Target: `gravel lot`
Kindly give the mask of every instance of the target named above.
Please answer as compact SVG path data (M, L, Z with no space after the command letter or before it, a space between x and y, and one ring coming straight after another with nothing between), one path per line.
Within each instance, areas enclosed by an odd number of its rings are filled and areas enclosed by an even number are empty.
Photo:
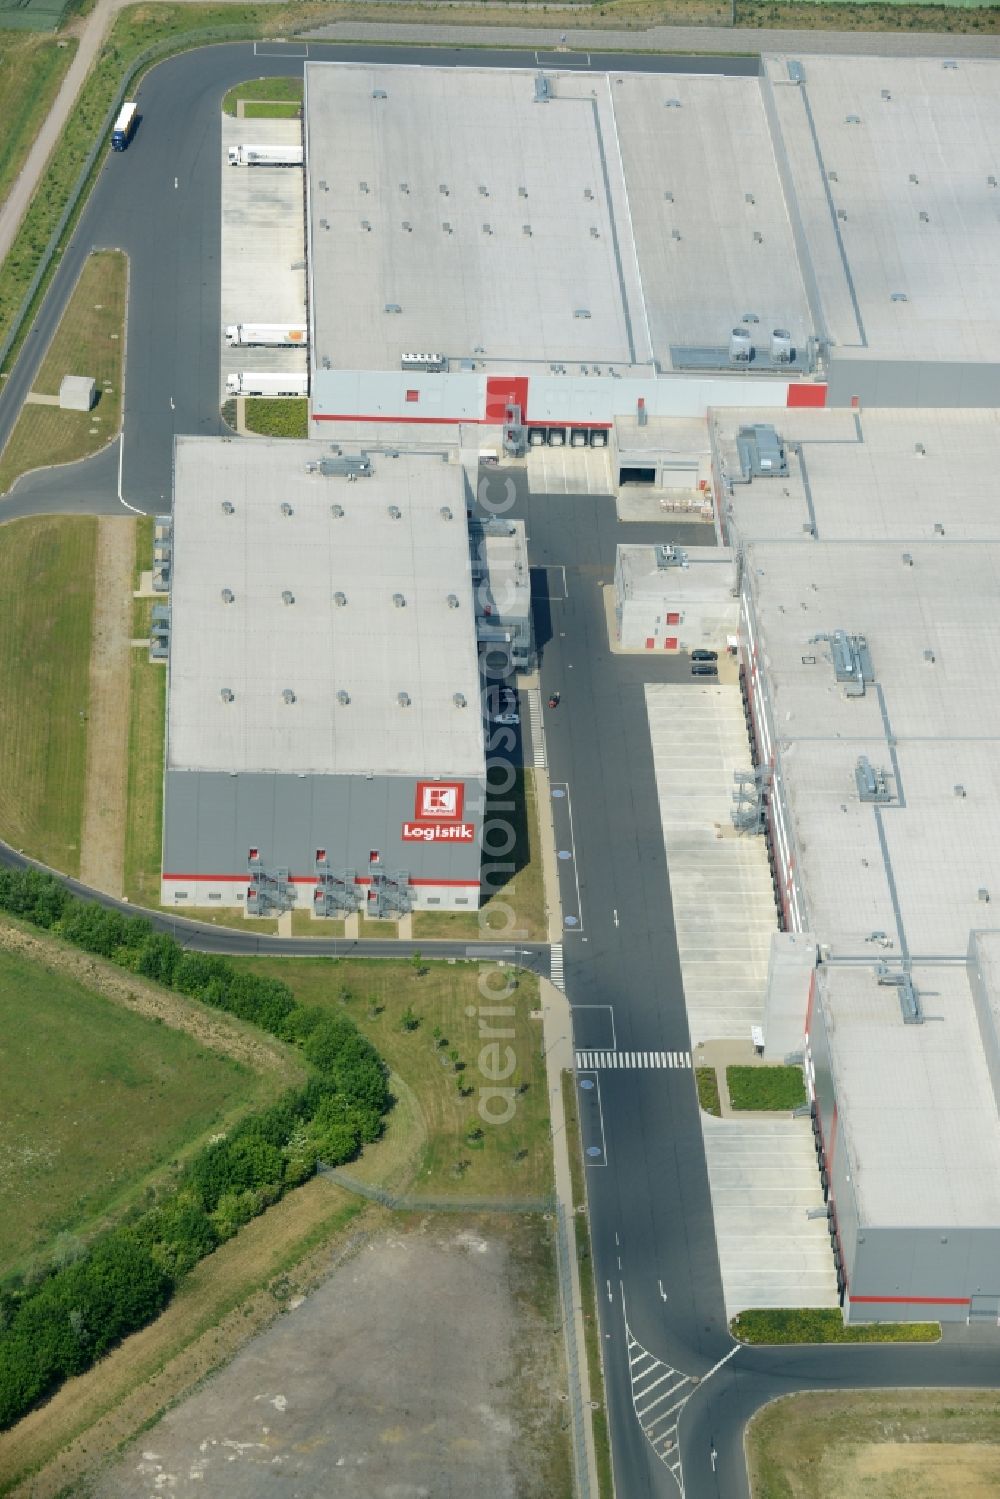
M147 1433L87 1489L94 1499L136 1499L165 1494L217 1499L265 1499L279 1493L303 1499L336 1494L338 1499L470 1499L516 1499L569 1496L568 1480L553 1487L552 1440L565 1447L560 1430L566 1407L559 1402L558 1340L552 1321L533 1308L539 1269L525 1260L526 1239L545 1245L545 1230L523 1222L505 1233L463 1222L423 1219L374 1240Z

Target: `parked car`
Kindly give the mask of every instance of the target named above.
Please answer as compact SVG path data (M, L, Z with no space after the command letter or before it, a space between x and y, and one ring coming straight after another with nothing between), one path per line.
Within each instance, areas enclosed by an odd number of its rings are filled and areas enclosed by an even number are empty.
M692 662L717 662L718 658L718 654L715 650L701 649L695 649L690 652L690 658Z
M694 676L717 677L718 673L717 665L713 662L703 662L699 661L691 665L691 674Z
M506 726L514 726L519 725L520 721L519 713L507 711L495 714L492 721L496 724Z

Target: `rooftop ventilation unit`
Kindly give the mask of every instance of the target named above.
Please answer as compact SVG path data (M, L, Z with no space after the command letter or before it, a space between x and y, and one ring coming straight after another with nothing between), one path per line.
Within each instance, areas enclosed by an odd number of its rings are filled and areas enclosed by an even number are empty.
M847 696L864 696L865 684L876 680L866 637L849 634L840 628L831 634L823 633L811 637L809 643L829 642L837 681L846 685Z
M404 594L397 592L393 594L392 599L393 603L396 608L404 608L406 605L406 600Z
M755 478L774 478L787 476L789 471L786 448L782 438L771 424L755 424L738 429L737 448L744 480L751 481Z
M282 693L283 702L287 705L295 704L296 696L293 690L289 688L285 688Z
M688 554L673 544L659 544L655 547L657 568L662 569L673 567L687 568L688 564Z
M330 457L322 457L319 462L311 461L306 464L306 472L317 473L324 477L345 477L349 479L360 477L370 477L374 471L370 457L365 453L353 456L340 454ZM341 506L333 505L330 512L335 516L343 516L344 512Z
M331 505L331 514L333 518L343 518L344 514L344 506L337 504Z
M584 197L586 201L594 201L594 196L593 191L589 187L584 189Z
M438 189L440 194L446 197L450 195L450 189L446 183L440 183Z
M583 308L574 309L573 315L575 319L584 320L588 320L592 317L589 309Z
M220 695L223 702L226 703L231 703L234 699L234 693L230 688L226 687L221 689Z
M234 505L228 501L223 501L221 507L224 514L229 515L233 514L235 511Z
M745 203L752 206L755 205L755 195L751 192L746 192L744 195Z
M885 804L893 801L894 795L889 783L887 773L882 769L873 767L867 757L862 755L858 758L855 769L855 777L859 798L863 802Z
M235 594L230 588L224 588L221 592L222 601L226 604L232 604L235 599Z
M398 520L402 518L402 511L398 506L394 505L387 506L387 512L390 518L394 520Z
M522 233L528 237L532 237L532 228L530 224L526 223L522 225Z
M282 515L289 517L293 514L293 508L289 502L282 502L280 509Z
M360 220L360 225L365 232L371 232L371 223L366 219Z
M668 190L664 192L664 200L668 203L674 203L674 195L672 191Z
M401 305L393 302L387 302L384 306L384 311L388 314L400 314L402 311Z
M370 191L369 185L367 181L361 181L359 184L359 190L364 194L368 194Z
M680 108L682 107L680 99L675 98L670 98L665 101L665 108Z
M790 362L792 357L792 339L790 331L782 328L772 329L770 354L772 363L779 364L786 364Z
M534 79L535 89L534 102L549 102L553 96L550 81L543 73L539 72Z
M410 706L412 702L410 695L404 691L400 691L397 695L397 705L403 708Z
M485 184L480 184L478 188L479 195L485 198L489 198L490 194L488 188Z
M340 689L336 695L336 701L341 706L345 706L349 705L351 700L349 694L346 690Z
M439 513L442 519L446 521L449 521L453 519L453 513L451 507L446 505L441 507Z
M750 364L753 354L753 345L750 334L744 326L732 328L729 349L729 358L731 365Z
M908 295L904 292L897 291L890 294L890 301L894 303L904 303L908 302Z
M409 185L405 182L401 182L399 185L399 190L404 194L408 195L410 191Z
M387 91L380 89L374 89L371 96L373 100L383 100L387 98Z
M789 81L794 84L802 84L805 80L805 75L803 66L800 61L790 58L787 62L787 70Z
M859 125L861 122L860 116L853 114L845 117L845 123L851 125Z
M920 1002L919 995L913 983L911 974L904 970L892 970L884 963L879 963L876 967L875 971L878 984L882 986L891 986L897 988L901 1012L904 1024L923 1024L925 1019Z
M528 199L528 189L524 186L519 186L518 190L518 194L519 198Z
M460 602L458 596L453 593L449 593L447 596L448 607L452 609L458 609L460 606Z
M282 591L281 597L282 599L282 603L287 606L294 604L295 600L294 595L291 591L286 589Z
M467 700L465 695L460 692L453 693L453 705L459 708L463 708L467 706Z
M342 591L336 591L333 596L333 600L336 607L340 608L346 606L347 602L346 594Z

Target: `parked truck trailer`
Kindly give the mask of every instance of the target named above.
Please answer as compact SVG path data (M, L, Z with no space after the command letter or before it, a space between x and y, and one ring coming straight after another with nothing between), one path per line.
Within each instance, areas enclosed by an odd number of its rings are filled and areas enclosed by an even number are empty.
M263 347L306 346L307 340L307 329L303 325L271 324L246 324L226 325L225 338L229 346L259 346Z
M226 390L228 396L287 396L302 397L308 394L308 375L304 373L283 373L242 371L229 374L226 381Z
M229 165L237 166L301 167L304 162L303 146L260 145L254 144L239 144L228 148Z

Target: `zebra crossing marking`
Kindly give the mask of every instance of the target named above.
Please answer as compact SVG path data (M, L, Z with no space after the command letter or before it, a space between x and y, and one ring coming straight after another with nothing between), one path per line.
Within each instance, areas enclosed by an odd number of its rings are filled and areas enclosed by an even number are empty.
M544 770L547 766L540 688L527 688L522 691L527 701L533 768Z
M565 993L563 944L559 943L550 945L550 981L559 989Z
M576 1068L581 1071L627 1069L692 1069L692 1059L690 1051L652 1051L576 1050ZM553 968L553 982L562 982L556 980ZM561 977L561 952L560 948L560 981Z

